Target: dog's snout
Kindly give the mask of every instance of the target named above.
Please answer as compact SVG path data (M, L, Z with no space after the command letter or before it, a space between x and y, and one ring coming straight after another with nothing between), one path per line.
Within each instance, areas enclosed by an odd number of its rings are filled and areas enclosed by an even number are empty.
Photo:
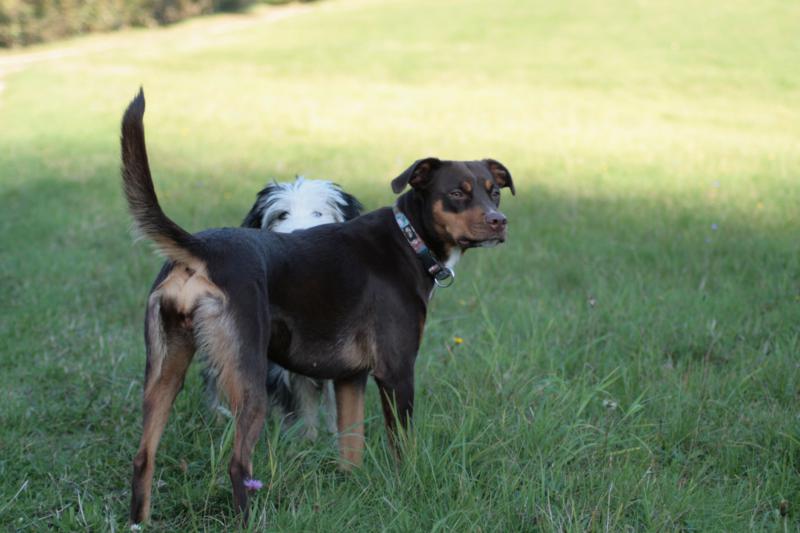
M485 215L485 220L488 225L495 231L503 229L507 224L507 218L501 213L497 211L493 211Z

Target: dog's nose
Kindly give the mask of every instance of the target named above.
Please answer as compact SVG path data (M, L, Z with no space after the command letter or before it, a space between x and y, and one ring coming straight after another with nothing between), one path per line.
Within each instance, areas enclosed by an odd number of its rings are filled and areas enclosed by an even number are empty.
M501 212L494 211L486 214L485 219L486 223L494 230L497 231L503 229L507 224L507 219Z

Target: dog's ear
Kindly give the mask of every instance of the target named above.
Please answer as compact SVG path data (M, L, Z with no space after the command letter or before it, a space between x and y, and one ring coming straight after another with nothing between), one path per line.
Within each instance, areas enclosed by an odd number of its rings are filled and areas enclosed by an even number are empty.
M258 229L262 229L262 222L266 205L265 199L268 197L273 187L272 185L268 185L257 194L257 198L250 211L242 222L241 227L245 227Z
M484 159L483 161L487 166L494 178L497 185L501 188L507 187L510 188L512 195L515 195L515 189L512 177L507 168L501 163L493 159Z
M418 160L409 168L391 182L392 189L395 194L399 194L405 189L406 185L410 185L414 188L420 188L425 186L429 181L432 173L442 162L436 158L431 157Z
M356 218L362 214L364 208L360 201L352 195L339 189L342 199L346 202L341 206L341 210L344 221L347 221Z

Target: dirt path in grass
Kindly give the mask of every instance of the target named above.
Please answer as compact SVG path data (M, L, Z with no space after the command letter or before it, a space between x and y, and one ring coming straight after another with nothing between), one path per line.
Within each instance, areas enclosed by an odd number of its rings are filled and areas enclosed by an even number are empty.
M0 51L0 97L6 88L5 78L10 74L21 70L30 65L38 63L76 57L95 52L109 50L131 44L125 39L127 31L103 33L77 37L60 42L36 45L31 49ZM241 31L250 27L277 22L291 17L309 12L314 8L310 5L300 4L291 4L284 6L263 6L243 14L220 14L187 20L175 25L162 28L166 32L194 32L201 33L205 36L212 35L216 36Z

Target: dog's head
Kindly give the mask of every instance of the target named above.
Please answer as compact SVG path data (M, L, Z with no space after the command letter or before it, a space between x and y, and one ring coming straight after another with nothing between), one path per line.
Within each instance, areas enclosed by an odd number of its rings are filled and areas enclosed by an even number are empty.
M242 224L243 227L261 228L284 233L328 223L347 221L360 215L363 209L362 204L354 197L332 182L319 180L307 180L299 176L294 182L270 184L259 192L255 203Z
M507 229L507 218L499 210L501 188L509 187L513 195L515 190L511 175L504 165L492 159L476 161L443 161L436 158L425 158L417 161L403 173L392 181L392 189L398 195L409 184L424 203L423 213L429 220L437 235L446 245L465 248L493 246L505 241Z

